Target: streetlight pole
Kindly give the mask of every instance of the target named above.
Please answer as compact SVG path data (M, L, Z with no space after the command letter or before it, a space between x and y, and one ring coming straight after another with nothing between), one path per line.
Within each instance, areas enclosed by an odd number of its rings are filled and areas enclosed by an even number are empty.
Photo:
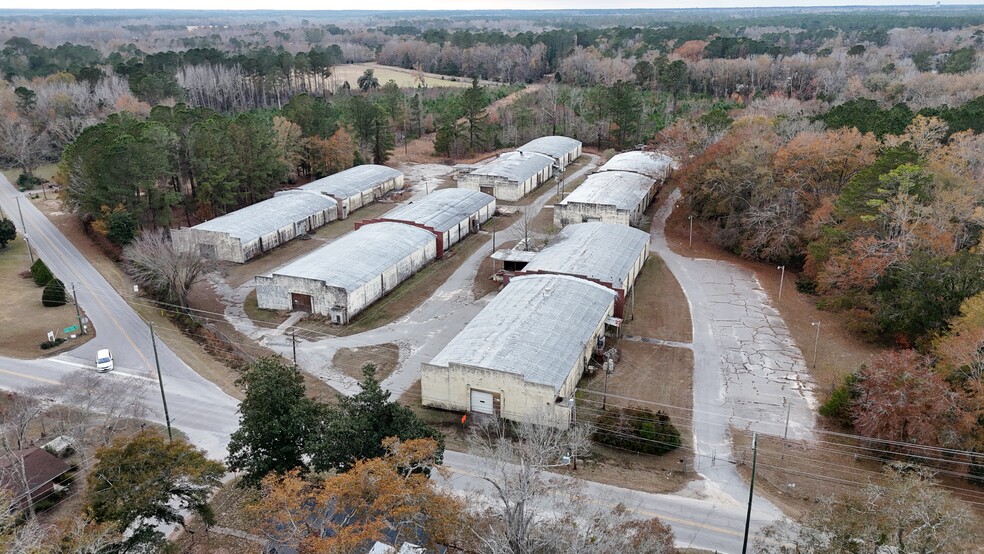
M777 303L781 302L781 298L782 294L784 280L785 266L783 265L776 268L781 270L781 274L779 290Z
M24 240L26 241L32 265L33 265L35 261L33 256L33 252L30 243L27 232L27 230L19 200L20 200L20 196L15 197L17 205L18 210L22 225L22 231L24 236Z
M816 321L811 323L811 325L816 327L817 331L816 332L815 347L813 361L813 367L815 370L816 366L819 340L821 321Z
M757 433L754 433L752 446L753 452L753 460L750 484L749 498L748 502L742 550L742 554L747 553L747 548L751 514L754 494L754 486L756 469L757 455Z
M692 248L693 225L693 214L688 215L689 223L689 247Z

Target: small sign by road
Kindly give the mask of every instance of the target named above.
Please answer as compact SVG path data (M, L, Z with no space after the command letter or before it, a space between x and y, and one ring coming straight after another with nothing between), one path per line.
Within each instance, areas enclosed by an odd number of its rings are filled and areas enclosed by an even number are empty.
M74 325L63 329L64 334L65 333L70 333L74 331L78 331L79 327L78 325Z

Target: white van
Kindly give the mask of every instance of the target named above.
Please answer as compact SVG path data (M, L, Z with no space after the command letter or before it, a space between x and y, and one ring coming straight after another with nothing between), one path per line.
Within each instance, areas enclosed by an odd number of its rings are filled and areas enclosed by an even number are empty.
M114 369L113 355L109 349L102 349L97 351L96 360L96 370L99 372L106 372Z

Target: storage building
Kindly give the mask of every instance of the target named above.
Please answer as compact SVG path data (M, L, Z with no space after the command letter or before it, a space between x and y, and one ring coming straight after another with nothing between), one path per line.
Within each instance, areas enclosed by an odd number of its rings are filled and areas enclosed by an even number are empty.
M487 164L458 178L458 187L487 193L501 200L513 201L518 200L539 186L553 175L552 167L554 162L553 158L539 153L507 152Z
M255 277L258 307L266 309L304 311L330 317L334 323L345 324L358 313L417 272L436 257L436 242L431 231L400 223L384 222L365 226L292 262L268 275Z
M392 190L403 187L404 175L398 170L380 165L362 165L348 169L301 186L300 189L317 192L335 199L338 203L338 219L346 219L350 213L377 200Z
M562 169L571 163L581 155L582 151L582 143L576 139L560 136L548 136L535 139L517 148L516 151L521 152L531 152L546 155L552 158L555 162Z
M564 275L533 275L516 277L431 361L421 365L421 392L423 405L445 409L490 414L514 421L531 421L561 427L567 427L571 416L568 401L592 356L600 344L614 310L615 294L609 289L588 281Z
M613 290L616 294L615 315L622 318L626 298L648 257L650 235L632 227L610 223L593 222L566 226L543 251L538 252L522 271L518 271L514 275L545 274L564 274L588 280ZM506 283L511 279L507 275Z
M657 193L656 180L643 174L623 171L600 171L588 176L583 183L563 200L554 205L554 226L561 227L575 223L598 221L628 225L636 223Z
M258 255L337 219L337 202L331 198L307 192L292 190L278 193L272 198L188 228L171 230L171 237L176 249L198 253L205 257L234 262L243 263Z
M644 175L658 181L664 181L668 177L673 165L672 158L663 154L637 151L630 151L613 156L609 161L600 167L598 171L628 171Z
M381 217L362 221L356 224L356 229L368 224L386 221L404 223L425 229L435 234L437 245L437 256L441 257L447 249L461 240L470 233L478 231L481 225L491 218L496 208L495 198L485 193L464 189L441 189L388 212Z

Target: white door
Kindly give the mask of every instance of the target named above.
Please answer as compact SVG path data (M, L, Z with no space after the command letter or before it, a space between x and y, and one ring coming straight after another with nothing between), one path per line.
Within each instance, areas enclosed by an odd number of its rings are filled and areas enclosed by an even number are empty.
M493 398L492 394L487 392L476 390L471 390L471 412L494 415Z

